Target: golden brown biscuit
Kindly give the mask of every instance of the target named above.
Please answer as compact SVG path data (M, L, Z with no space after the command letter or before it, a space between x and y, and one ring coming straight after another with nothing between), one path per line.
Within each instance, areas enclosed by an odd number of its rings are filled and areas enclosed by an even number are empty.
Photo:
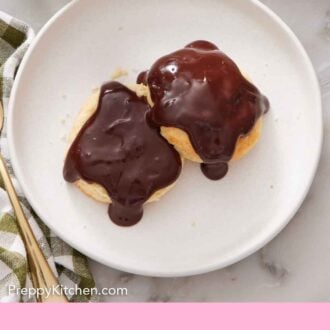
M100 89L95 89L82 107L80 112L75 120L73 127L69 135L68 141L70 146L86 122L93 114L96 111L98 103L100 93ZM111 199L108 194L106 190L100 185L96 183L89 183L84 180L80 179L74 183L81 191L90 197L97 201L108 204L111 203ZM170 185L166 187L155 192L147 201L147 203L157 201L172 188L175 184L175 182Z
M175 147L175 148L181 155L183 157L194 162L202 163L203 162L199 155L195 151L190 141L188 134L184 131L178 128L170 127L161 127L161 133L164 138L171 144ZM236 144L235 150L231 160L237 160L241 158L249 152L256 144L261 134L262 121L260 117L250 132L246 135L239 138Z

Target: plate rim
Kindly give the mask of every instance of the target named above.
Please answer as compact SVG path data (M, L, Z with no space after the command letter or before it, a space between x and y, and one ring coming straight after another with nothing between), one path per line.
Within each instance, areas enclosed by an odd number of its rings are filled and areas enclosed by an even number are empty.
M16 156L14 138L13 116L18 87L26 66L32 54L40 39L45 35L52 24L69 10L80 2L79 0L74 0L63 7L51 17L45 25L40 30L32 42L19 67L12 89L8 105L7 127L8 145L10 160L15 174L25 196L34 210L43 222L58 236L68 244L88 257L107 266L123 271L145 276L168 277L178 277L202 274L223 268L239 261L254 253L271 241L274 237L278 235L294 216L303 203L310 189L316 173L320 159L323 141L323 130L322 101L320 88L316 73L312 63L304 47L298 38L287 24L274 12L264 4L257 0L248 0L252 5L256 7L276 23L289 38L299 52L307 72L310 77L310 81L313 88L312 92L315 98L316 104L315 114L316 118L317 132L315 137L318 148L314 162L304 189L300 194L296 204L274 230L265 234L254 244L247 248L244 252L231 257L221 262L218 261L203 265L197 268L177 271L173 270L167 272L146 270L137 266L132 267L111 261L95 254L77 243L70 240L70 233L65 234L56 230L51 221L48 222L46 214L39 208L28 188L24 181L23 169L20 165Z

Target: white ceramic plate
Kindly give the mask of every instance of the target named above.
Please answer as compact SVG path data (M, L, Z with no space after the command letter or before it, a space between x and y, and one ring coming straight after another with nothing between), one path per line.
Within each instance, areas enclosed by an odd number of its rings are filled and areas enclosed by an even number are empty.
M255 1L239 0L184 0L178 1L82 0L71 4L59 13L45 26L26 56L17 76L10 104L9 127L10 152L15 171L26 195L37 213L60 237L85 254L109 266L135 273L158 276L179 276L207 272L233 263L257 250L271 239L285 226L301 204L308 190L315 172L320 152L322 130L320 97L317 81L310 62L302 46L284 23L267 8ZM158 57L177 49L196 39L206 39L212 41L233 58L269 98L273 109L265 116L263 135L258 145L247 157L231 166L229 173L222 181L213 182L206 179L195 164L187 163L176 187L159 202L145 207L144 217L139 224L130 228L121 228L109 221L106 206L90 200L62 178L62 169L66 146L62 136L68 132L81 105L92 89L110 78L111 73L119 66L129 70L127 81L134 81L138 72L149 67Z

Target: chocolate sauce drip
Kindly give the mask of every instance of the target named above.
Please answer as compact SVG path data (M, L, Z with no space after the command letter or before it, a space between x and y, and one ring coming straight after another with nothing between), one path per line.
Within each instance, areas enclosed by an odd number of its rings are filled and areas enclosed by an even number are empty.
M104 187L113 202L109 207L109 215L113 222L122 226L129 226L138 222L143 214L143 205L153 193L173 183L179 176L181 169L181 160L179 154L160 135L158 130L149 124L148 117L150 109L146 102L120 83L116 82L109 82L102 86L97 110L85 124L71 146L67 155L63 172L65 180L72 182L82 179L91 183L97 183Z
M255 86L242 76L236 64L213 44L207 41L200 40L189 44L184 48L163 57L156 61L149 71L141 73L138 78L138 83L147 83L150 89L152 99L155 104L151 112L153 121L159 126L176 127L182 129L189 135L192 145L204 163L213 165L211 166L202 165L203 174L212 179L220 179L227 170L227 164L232 157L238 138L249 133L260 116L268 110L269 106L268 100L263 96Z
M206 177L212 180L219 180L221 179L227 174L228 170L228 163L224 162L220 162L218 163L203 163L200 165L201 169L201 170Z
M142 84L147 85L147 79L148 71L144 71L140 73L139 74L137 78L137 82L138 84Z

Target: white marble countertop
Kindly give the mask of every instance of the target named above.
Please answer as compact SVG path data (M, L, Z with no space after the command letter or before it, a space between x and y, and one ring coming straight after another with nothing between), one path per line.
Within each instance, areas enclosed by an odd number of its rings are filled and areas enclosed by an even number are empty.
M276 12L293 30L302 42L311 58L319 78L322 90L324 119L324 142L322 155L317 174L311 189L302 207L287 227L270 243L263 249L242 261L224 269L203 275L181 278L153 278L127 274L90 261L90 265L98 287L128 287L127 297L114 297L102 298L109 301L326 301L330 300L330 165L330 16L330 0L263 0L263 2ZM25 21L33 26L36 31L62 6L69 1L65 0L0 0L0 9Z

